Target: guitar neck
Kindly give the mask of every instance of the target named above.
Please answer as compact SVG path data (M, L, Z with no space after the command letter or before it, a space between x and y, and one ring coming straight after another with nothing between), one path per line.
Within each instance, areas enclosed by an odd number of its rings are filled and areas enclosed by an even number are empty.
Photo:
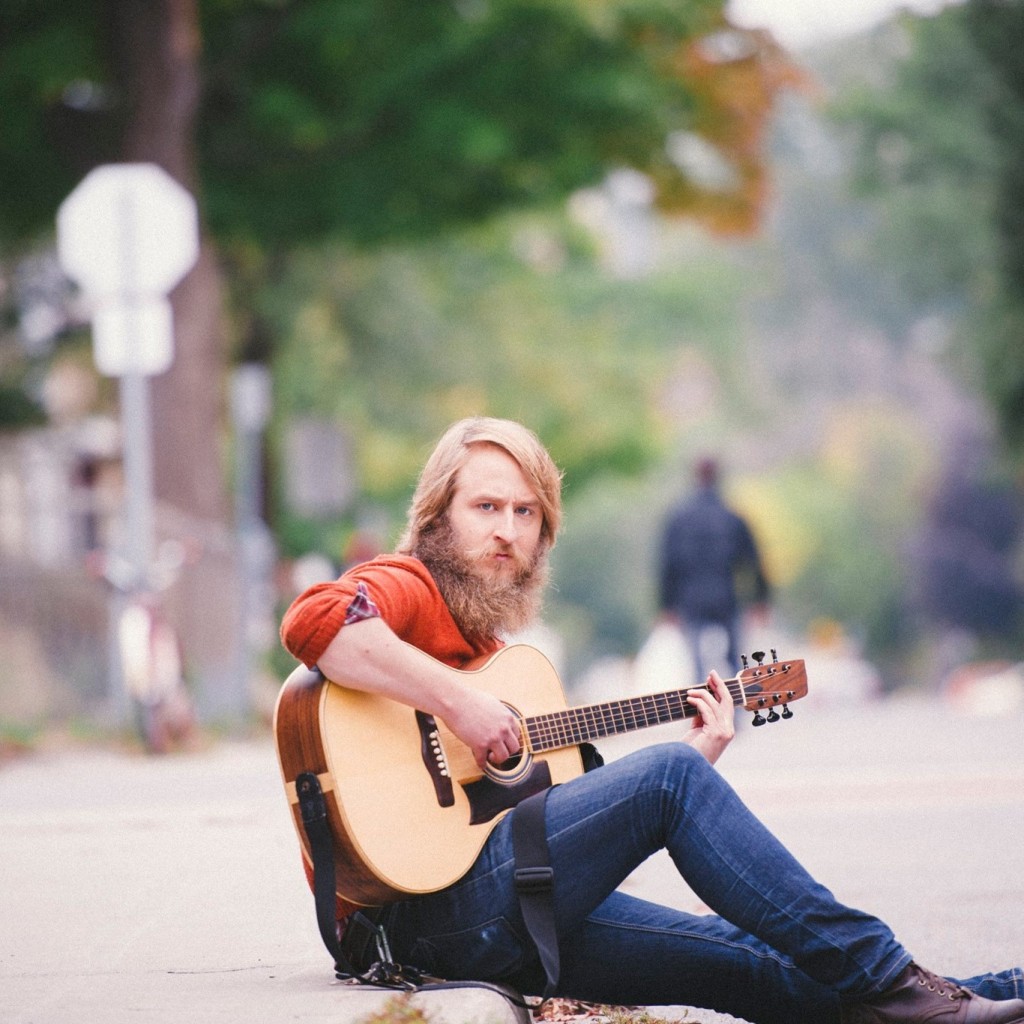
M573 707L557 712L527 717L525 723L530 748L535 752L556 749L595 739L638 730L696 716L698 710L687 701L688 690L708 688L692 686L686 688L584 706ZM744 691L738 678L724 680L735 706L744 704Z

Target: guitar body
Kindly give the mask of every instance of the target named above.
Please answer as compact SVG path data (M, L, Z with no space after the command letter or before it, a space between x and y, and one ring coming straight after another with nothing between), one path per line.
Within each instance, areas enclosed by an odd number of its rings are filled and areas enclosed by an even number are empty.
M337 894L355 904L377 905L445 888L470 869L492 829L513 806L530 794L582 774L582 760L575 744L537 754L528 751L502 766L479 769L469 749L440 722L389 699L326 681L320 673L301 667L290 674L278 698L273 724L279 759L295 825L307 862L310 852L298 808L295 780L303 771L316 773L324 792L337 863ZM565 709L566 701L558 675L542 653L522 644L501 650L480 667L459 673L463 680L505 701L521 717Z

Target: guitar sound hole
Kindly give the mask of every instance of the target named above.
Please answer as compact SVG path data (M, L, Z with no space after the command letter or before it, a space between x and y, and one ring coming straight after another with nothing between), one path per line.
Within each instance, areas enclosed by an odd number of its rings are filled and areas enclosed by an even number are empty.
M515 770L520 764L522 760L522 753L520 752L507 759L501 763L495 766L496 770L503 772L509 772Z

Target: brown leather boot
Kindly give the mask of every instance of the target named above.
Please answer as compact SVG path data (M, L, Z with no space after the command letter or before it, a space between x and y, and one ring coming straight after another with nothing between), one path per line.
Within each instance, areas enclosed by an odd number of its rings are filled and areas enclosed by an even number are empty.
M998 1001L986 999L911 963L901 974L893 985L882 993L866 1001L844 1005L841 1011L842 1024L958 1024L1024 1024L1024 1000L1017 999Z

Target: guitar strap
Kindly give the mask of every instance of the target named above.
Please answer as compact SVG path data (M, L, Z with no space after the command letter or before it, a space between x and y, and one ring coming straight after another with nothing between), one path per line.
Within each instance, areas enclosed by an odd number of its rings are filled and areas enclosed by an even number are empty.
M317 922L321 937L334 962L336 976L375 986L408 990L437 986L423 984L425 977L416 970L396 964L392 959L385 932L381 926L358 910L352 917L373 936L378 958L365 972L358 971L346 955L337 930L336 907L336 870L326 804L319 780L312 771L297 774L296 785L302 822L308 839L313 867L313 890Z
M334 859L325 801L319 780L313 772L302 772L296 778L296 786L302 822L308 839L313 866L313 890L318 927L323 941L334 960L336 973L360 977L342 952L336 925L336 881Z
M547 980L543 1000L555 995L560 974L560 960L553 902L554 886L554 872L550 862L545 816L546 802L552 787L534 794L520 802L513 811L512 832L515 867L515 884L525 924L538 950ZM592 744L585 742L579 745L584 771L589 772L603 766L605 762L599 751Z
M560 973L560 961L553 903L554 873L550 863L545 821L545 807L550 788L532 795L518 804L513 812L512 831L515 868L515 885L525 924L538 950L547 981L543 999L549 998L555 993Z

